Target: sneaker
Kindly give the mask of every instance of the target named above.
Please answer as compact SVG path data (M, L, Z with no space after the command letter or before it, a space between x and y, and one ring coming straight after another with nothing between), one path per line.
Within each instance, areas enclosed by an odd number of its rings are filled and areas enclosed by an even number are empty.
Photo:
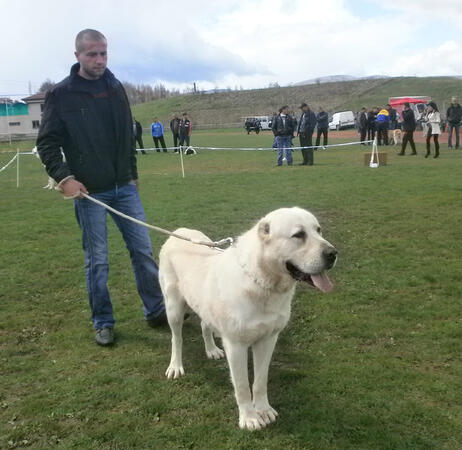
M96 332L95 336L95 340L98 345L104 346L108 346L113 344L114 342L114 333L113 328L103 327L104 328L97 329Z

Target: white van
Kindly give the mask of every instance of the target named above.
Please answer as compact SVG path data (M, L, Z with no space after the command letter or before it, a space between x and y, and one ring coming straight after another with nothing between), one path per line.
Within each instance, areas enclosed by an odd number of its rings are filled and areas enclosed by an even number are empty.
M340 112L333 113L332 120L329 124L329 130L339 130L343 128L347 128L354 127L355 123L354 115L353 111L344 111Z
M261 125L261 129L264 130L270 130L271 128L271 118L267 116L255 116L255 118L259 120Z

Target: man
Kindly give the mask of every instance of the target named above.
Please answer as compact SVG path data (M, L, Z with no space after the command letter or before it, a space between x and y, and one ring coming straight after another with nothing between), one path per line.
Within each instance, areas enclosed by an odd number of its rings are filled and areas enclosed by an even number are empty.
M288 165L291 166L293 162L291 146L291 142L295 129L294 119L289 114L289 108L286 104L279 109L279 114L274 117L272 123L272 129L278 151L277 166L282 166L284 155Z
M154 117L153 122L151 125L151 132L153 139L157 152L160 152L159 143L160 142L164 152L167 152L167 150L164 138L164 129L163 124L159 121L157 117Z
M312 138L313 134L317 121L316 115L309 107L306 103L302 103L300 107L302 114L298 126L298 134L300 143L300 147L312 147ZM313 153L313 148L302 148L301 151L303 158L303 162L299 165L307 165L311 166L314 162Z
M89 194L93 197L132 217L145 221L145 215L137 190L138 178L132 117L127 97L122 85L107 68L107 42L105 36L95 30L87 29L78 33L75 44L76 48L75 55L78 62L72 66L70 75L49 91L46 97L42 121L37 141L38 151L49 175L56 180L65 196L74 199L76 218L81 229L85 259L85 272L93 324L96 331L95 340L100 345L111 345L114 341L114 322L113 311L107 284L109 270L106 222L106 209L83 197L82 193ZM143 303L143 311L149 326L157 326L166 323L165 307L158 280L158 267L153 259L150 238L146 228L118 216L112 215L124 239L130 254L137 287ZM67 160L63 163L61 147Z
M367 140L372 142L375 138L377 126L376 128L376 120L378 111L378 107L373 107L367 114Z
M323 107L320 107L318 113L316 117L317 125L317 129L316 146L319 146L320 142L321 135L323 135L323 146L326 146L328 143L328 113L324 111Z
M173 143L175 148L174 152L177 152L178 142L179 132L179 128L180 120L177 114L175 114L170 122L170 129L172 133L173 139Z
M142 154L147 154L144 150L144 146L142 136L143 131L140 122L138 122L133 116L133 130L136 142L138 142Z
M389 128L390 130L394 130L398 128L398 115L396 109L392 108L390 104L388 104L387 103L386 108L389 114L389 120L390 120L389 124Z
M182 119L179 124L179 143L180 147L183 147L186 142L186 147L190 146L191 127L191 123L186 112L184 113L183 114Z
M362 107L358 117L358 130L360 135L360 139L361 145L365 145L364 141L365 141L367 130L367 125L368 121L367 119L366 108Z
M459 147L459 140L460 138L459 133L462 116L462 108L458 102L457 98L453 96L451 104L447 110L446 116L448 125L448 147L452 149L452 136L454 131L456 139L455 148L458 149Z
M388 139L388 133L390 122L389 114L388 110L385 108L378 112L376 120L377 122L377 145L381 146L383 141L384 146L389 144Z
M404 157L405 151L408 141L412 151L411 155L417 155L416 148L413 137L414 132L416 128L416 124L414 112L412 111L408 102L404 102L404 108L402 112L402 126L403 136L401 152L397 154Z

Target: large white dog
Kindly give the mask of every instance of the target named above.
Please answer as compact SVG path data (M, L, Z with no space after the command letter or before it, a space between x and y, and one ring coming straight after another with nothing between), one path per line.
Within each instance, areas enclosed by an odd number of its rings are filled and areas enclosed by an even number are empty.
M221 337L229 365L239 412L239 427L251 430L259 429L276 420L277 413L269 404L267 394L268 368L279 333L288 323L296 282L303 281L325 292L332 290L332 285L325 272L335 264L337 252L333 246L322 237L319 223L311 213L303 209L295 207L275 210L263 218L251 229L238 238L236 243L222 252L207 247L170 237L161 249L159 278L165 300L168 321L172 332L172 352L170 364L166 372L167 378L176 378L184 374L182 359L182 327L185 310L188 305L201 319L202 332L207 356L214 359L223 358L224 352L215 344L214 335ZM198 240L210 240L200 231L181 228L176 233ZM248 347L252 348L254 372L254 380L251 394L248 375Z

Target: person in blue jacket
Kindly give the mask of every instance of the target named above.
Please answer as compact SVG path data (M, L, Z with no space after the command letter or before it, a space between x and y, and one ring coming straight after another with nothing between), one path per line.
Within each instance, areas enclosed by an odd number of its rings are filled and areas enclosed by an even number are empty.
M160 152L159 143L160 142L164 152L167 152L167 150L164 138L164 128L162 124L158 119L157 117L154 117L153 122L151 126L151 132L155 146L156 146L157 152Z
M389 111L385 108L380 110L378 114L376 119L377 125L377 145L381 146L383 141L384 146L389 144L388 139L388 133L390 122Z

